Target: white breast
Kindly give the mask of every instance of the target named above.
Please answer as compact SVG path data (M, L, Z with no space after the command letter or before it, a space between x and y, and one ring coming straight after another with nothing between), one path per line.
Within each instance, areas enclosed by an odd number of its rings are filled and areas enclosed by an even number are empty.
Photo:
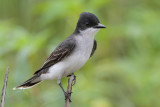
M84 31L79 34L80 35L74 36L76 41L76 46L74 50L71 55L70 55L60 62L58 62L58 63L54 65L49 68L49 73L43 74L41 76L42 79L52 79L60 77L58 76L62 76L64 77L68 75L73 73L81 68L88 60L91 54L93 46L94 40L94 36L98 30L99 29L95 29L89 28L91 29L87 29L87 31Z

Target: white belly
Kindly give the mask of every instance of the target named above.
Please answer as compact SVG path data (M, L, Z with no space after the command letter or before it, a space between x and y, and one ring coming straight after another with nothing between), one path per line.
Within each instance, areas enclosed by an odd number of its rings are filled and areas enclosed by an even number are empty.
M50 67L47 73L46 74L42 74L41 77L42 80L49 79L54 79L60 77L58 76L65 77L73 73L81 68L88 60L90 56L93 46L93 40L91 40L87 43L83 43L87 41L81 40L77 43L77 44L73 52L72 54L71 52L71 55L67 57L63 60ZM83 38L78 38L81 39Z
M91 54L93 46L94 38L94 36L95 34L92 34L94 30L94 33L96 33L98 30L89 29L91 33L90 32L89 34L83 33L87 35L83 35L75 36L76 42L76 46L74 50L71 54L72 55L70 55L61 61L50 67L47 73L46 74L42 74L41 76L41 80L48 79L53 79L61 77L64 77L69 75L80 69L88 60Z

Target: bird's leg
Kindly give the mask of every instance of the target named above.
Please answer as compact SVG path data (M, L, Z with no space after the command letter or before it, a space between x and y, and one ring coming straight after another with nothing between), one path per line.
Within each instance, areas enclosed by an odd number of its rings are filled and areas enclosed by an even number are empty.
M71 77L69 76L74 75L74 77L73 81L72 86L75 85L76 81L76 74L75 76L73 72L72 74L67 76L67 77Z
M75 85L76 81L76 75L74 75L73 83L72 86Z
M61 83L61 78L58 78L58 83L62 90L65 96L65 100L68 98L71 103L70 94L72 93L69 93L65 92L65 91Z

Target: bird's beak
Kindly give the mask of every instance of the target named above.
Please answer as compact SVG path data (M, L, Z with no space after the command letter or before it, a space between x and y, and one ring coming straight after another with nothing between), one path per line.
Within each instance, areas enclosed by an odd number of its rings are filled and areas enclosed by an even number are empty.
M106 28L106 26L105 26L100 23L97 25L93 27L96 28Z

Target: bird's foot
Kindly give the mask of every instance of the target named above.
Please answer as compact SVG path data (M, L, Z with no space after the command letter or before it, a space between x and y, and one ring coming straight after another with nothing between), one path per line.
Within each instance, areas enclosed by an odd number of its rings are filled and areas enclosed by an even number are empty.
M65 98L65 100L69 99L69 102L73 102L71 100L71 95L72 91L71 93L64 92Z
M68 77L72 76L70 75L74 75L74 78L73 81L72 86L75 85L76 81L76 75L73 74L75 73L72 74L67 76Z

